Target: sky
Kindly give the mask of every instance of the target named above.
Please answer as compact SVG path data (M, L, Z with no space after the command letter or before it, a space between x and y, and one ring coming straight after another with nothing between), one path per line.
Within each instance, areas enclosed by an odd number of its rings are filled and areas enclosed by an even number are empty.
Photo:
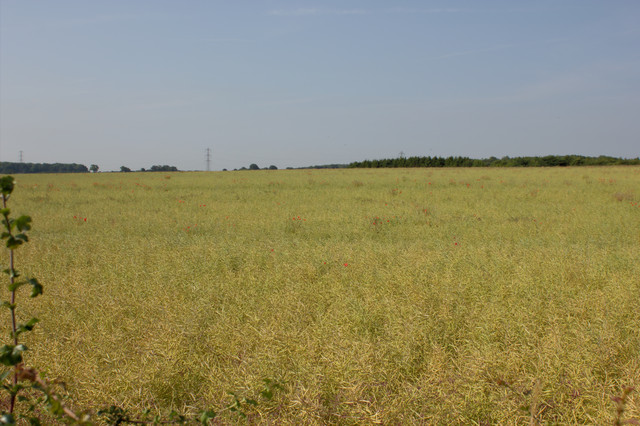
M513 0L501 1L255 0L222 1L210 0L0 0L0 161L32 162L98 164L101 170L137 169L169 164L183 170L206 170L206 149L210 149L210 170L257 166L298 167L404 156L465 156L476 158L571 154L633 158L640 156L640 0Z

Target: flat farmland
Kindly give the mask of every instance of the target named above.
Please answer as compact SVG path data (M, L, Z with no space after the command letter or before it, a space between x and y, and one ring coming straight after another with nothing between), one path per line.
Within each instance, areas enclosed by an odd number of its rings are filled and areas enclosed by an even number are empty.
M17 186L9 205L15 214L29 214L34 219L30 242L17 252L16 269L44 284L44 296L33 300L21 296L17 315L42 319L26 338L28 363L66 384L73 408L94 410L113 404L135 411L192 413L203 408L223 409L233 400L228 391L260 402L245 409L249 423L342 424L447 424L610 423L616 407L611 398L640 381L640 167L581 167L577 168L371 169L250 171L198 173L113 173L54 175L16 175ZM629 396L624 417L640 417L640 389ZM282 384L272 400L258 400L265 378ZM220 414L221 423L238 421L238 415L227 410Z

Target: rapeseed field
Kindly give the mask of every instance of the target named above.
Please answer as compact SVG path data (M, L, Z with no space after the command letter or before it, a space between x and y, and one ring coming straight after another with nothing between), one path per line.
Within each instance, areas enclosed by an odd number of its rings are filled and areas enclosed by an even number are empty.
M219 415L221 423L362 424L606 424L613 421L617 405L611 400L627 386L640 386L640 167L570 168L382 169L300 170L170 173L109 173L54 175L16 175L17 186L12 199L12 211L33 216L32 240L17 253L17 270L38 278L45 288L44 296L20 305L19 315L34 315L42 320L27 338L28 361L50 379L64 382L73 408L94 410L114 404L133 411L192 413L210 407L222 411L236 395L254 399L266 378L282 384L272 399L246 408L244 421L228 409ZM640 389L629 394L624 418L640 417Z

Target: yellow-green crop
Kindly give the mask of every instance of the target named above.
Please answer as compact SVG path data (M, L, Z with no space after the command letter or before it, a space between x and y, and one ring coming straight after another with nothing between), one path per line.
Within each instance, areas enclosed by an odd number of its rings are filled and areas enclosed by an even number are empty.
M32 216L31 242L19 252L19 269L43 283L46 292L27 311L42 320L27 339L29 364L66 383L75 409L98 408L113 404L132 410L193 412L207 407L222 408L230 402L229 390L250 397L266 377L284 385L272 400L247 410L250 422L296 423L471 424L577 423L604 424L613 420L617 406L610 398L640 381L640 167L583 168L541 169L383 169L220 172L210 173L110 173L71 175L18 175L12 210ZM625 417L640 417L640 399L632 392L626 402Z

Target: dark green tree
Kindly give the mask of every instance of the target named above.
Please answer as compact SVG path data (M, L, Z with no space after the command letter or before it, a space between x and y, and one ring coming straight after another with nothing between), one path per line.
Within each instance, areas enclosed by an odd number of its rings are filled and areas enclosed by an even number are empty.
M150 169L150 171L159 172L165 172L178 171L177 167L173 166L163 165L153 165Z

